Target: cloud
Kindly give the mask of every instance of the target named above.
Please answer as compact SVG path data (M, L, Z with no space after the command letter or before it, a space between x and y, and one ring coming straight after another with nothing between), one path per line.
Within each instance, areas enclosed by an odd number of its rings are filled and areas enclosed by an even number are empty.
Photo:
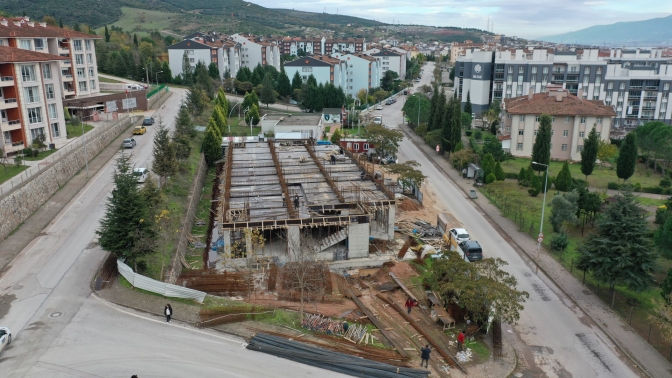
M572 0L512 0L508 1L494 0L435 0L431 2L412 3L406 0L316 0L250 0L256 4L270 8L282 8L321 13L323 11L377 20L385 23L416 24L436 26L451 26L486 29L488 16L493 23L495 32L530 38L578 30L598 24L602 25L623 21L633 21L665 16L672 13L672 2L661 2L657 0L640 0L636 2L628 0L592 1Z

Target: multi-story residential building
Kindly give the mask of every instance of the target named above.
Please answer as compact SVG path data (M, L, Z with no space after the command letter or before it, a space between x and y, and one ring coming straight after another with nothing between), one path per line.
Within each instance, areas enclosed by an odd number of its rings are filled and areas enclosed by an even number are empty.
M346 95L351 94L354 98L361 89L368 89L380 87L381 73L380 61L368 55L360 53L354 54L333 53L332 57L339 59L347 64L347 71L345 80L345 84L343 88Z
M298 56L299 49L308 55L323 54L323 46L326 38L289 37L290 36L280 39L280 50L282 55L291 55Z
M284 68L291 81L297 71L305 82L312 73L318 84L323 84L330 83L338 87L345 88L347 73L347 64L343 61L339 59L321 55L313 55L299 58L293 61L285 63Z
M64 94L62 85L64 81L60 73L61 63L71 58L31 50L4 46L0 46L0 122L0 144L5 154L11 154L33 145L33 141L40 135L45 135L45 144L56 144L66 139L65 126L62 98Z
M199 61L208 66L212 63L216 64L223 79L227 69L231 77L235 77L241 65L241 45L237 42L229 38L214 36L203 35L202 33L195 33L191 35L194 39L186 39L168 47L169 63L172 73L175 77L183 72L183 60L185 51L186 51L192 70Z
M466 104L466 96L470 91L473 110L478 113L487 108L492 101L523 95L531 88L535 92L543 92L547 85L560 85L576 96L581 89L583 98L601 100L615 108L617 115L614 121L614 126L634 127L650 120L658 120L672 124L672 109L669 105L669 95L672 84L672 58L662 56L662 51L657 49L613 49L603 52L596 49L561 51L550 49L525 49L486 51L472 48L464 50L464 55L458 57L456 64L455 86L462 101Z
M52 77L58 75L59 83L56 84L62 88L62 95L66 98L72 98L76 96L89 96L99 93L97 62L94 45L95 40L102 37L64 29L48 25L42 22L33 22L27 17L20 18L6 18L0 19L0 45L54 55L66 58L58 60L58 65L52 73Z
M235 34L230 37L236 42L240 43L241 65L242 67L246 67L252 70L259 64L263 66L268 65L274 66L280 72L280 50L277 42L274 38L268 39L261 36L257 36L249 34Z
M504 98L502 104L502 114L503 120L501 129L504 140L510 138L510 151L513 156L530 157L538 128L540 116L545 113L552 117L551 159L579 161L581 158L580 154L582 150L584 141L590 131L595 127L599 138L605 141L609 140L612 119L616 114L612 107L599 100L590 100L583 98L581 89L577 97L559 86L547 88L548 92L536 93L531 89L528 95L509 98Z
M395 51L393 50L383 49L378 51L372 51L368 54L378 60L379 60L381 69L381 78L385 75L386 71L393 71L397 73L400 78L404 78L406 74L406 54Z
M337 52L344 53L361 53L366 51L366 43L364 38L346 38L342 39L327 39L323 41L322 48L322 55L330 55Z

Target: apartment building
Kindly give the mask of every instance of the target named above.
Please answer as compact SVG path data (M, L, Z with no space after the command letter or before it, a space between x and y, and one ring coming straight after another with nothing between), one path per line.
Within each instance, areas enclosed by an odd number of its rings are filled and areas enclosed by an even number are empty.
M381 78L384 76L386 71L393 71L397 73L400 78L404 78L406 74L406 52L402 53L394 50L388 49L383 49L378 51L372 51L368 54L380 62L381 72Z
M590 100L583 98L581 89L577 97L559 86L554 88L549 87L547 92L535 93L531 88L528 95L509 98L504 98L502 102L502 135L504 139L510 139L510 151L512 155L522 157L530 157L535 139L539 126L539 119L542 114L549 114L552 118L551 159L580 161L584 140L594 126L599 138L605 141L609 140L612 119L616 114L612 107L599 100Z
M305 83L311 74L314 76L318 84L323 84L330 83L338 87L344 88L346 83L347 71L347 64L340 59L322 55L313 55L299 58L293 61L285 63L284 68L291 81L297 71Z
M55 144L65 139L65 121L62 102L63 91L62 78L59 72L62 62L71 58L23 49L5 46L0 46L0 113L0 146L5 154L13 154L25 148L32 146L34 140L41 134L45 135L45 144Z
M219 70L222 80L227 69L231 77L235 77L241 66L241 45L237 42L227 37L214 35L206 35L202 33L195 33L182 41L174 44L168 47L169 63L172 73L175 77L183 71L183 59L185 50L188 56L192 71L199 61L208 66L212 63L216 64Z
M350 54L334 53L331 57L339 59L347 64L347 72L343 89L346 95L352 95L354 98L358 92L362 89L368 90L372 88L376 88L380 86L381 76L381 66L379 61L373 57L362 53Z
M322 47L322 55L330 55L337 52L344 53L361 53L366 51L366 42L364 38L342 38L338 39L328 39L324 40Z
M273 38L267 38L250 34L235 34L230 37L240 44L241 67L246 67L252 70L259 64L263 66L268 65L272 65L280 72L280 51L278 42Z
M602 100L608 105L614 106L617 113L613 125L617 127L632 128L654 119L672 124L672 109L669 105L669 95L672 84L672 58L663 56L661 49L614 49L602 51L595 49L564 51L542 48L503 49L499 51L486 51L476 48L470 48L457 58L455 85L462 102L466 104L466 96L470 91L473 110L478 113L486 109L492 101L524 95L531 89L536 93L543 92L548 85L560 85L575 97L581 89L583 99Z
M298 56L299 49L308 55L319 54L323 54L323 47L326 40L324 37L320 38L296 37L290 37L288 36L281 39L279 43L280 49L282 55L291 55Z
M61 94L65 98L72 98L78 96L89 96L99 93L97 62L95 52L94 41L102 37L50 26L42 22L33 22L27 17L21 18L6 18L0 19L0 45L47 54L56 55L67 59L58 59L58 65L52 72L52 76L58 76L58 85L62 90Z

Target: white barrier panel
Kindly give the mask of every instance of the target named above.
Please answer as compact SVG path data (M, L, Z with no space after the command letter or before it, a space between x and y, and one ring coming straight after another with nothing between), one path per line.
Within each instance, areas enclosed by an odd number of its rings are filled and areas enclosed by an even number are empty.
M119 273L135 287L162 295L166 297L183 298L192 299L196 300L200 303L202 303L207 293L199 291L158 281L135 273L131 268L120 260L117 260L117 265Z

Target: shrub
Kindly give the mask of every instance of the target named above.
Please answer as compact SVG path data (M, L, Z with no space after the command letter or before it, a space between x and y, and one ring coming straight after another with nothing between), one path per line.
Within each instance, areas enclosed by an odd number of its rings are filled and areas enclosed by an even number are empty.
M476 132L475 130L474 136L476 140L481 140L483 135L482 131L478 130Z
M607 188L609 189L616 190L620 190L621 186L619 183L614 182L610 182L607 184Z
M569 243L568 235L564 232L562 232L555 234L551 239L551 250L561 252L559 251L564 251L567 247Z
M633 188L633 191L636 192L641 192L641 185L640 183L636 183Z
M487 175L485 179L485 184L490 184L496 180L497 178L494 173L491 173Z
M33 149L29 147L28 148L24 148L22 152L23 152L24 156L31 157L33 156Z
M465 134L467 137L471 137L473 132L472 130L467 130L466 129Z
M518 185L521 186L525 187L529 185L529 183L527 179L527 173L525 169L526 168L521 168L519 174L517 175Z
M572 181L571 173L567 162L565 162L563 166L561 171L560 171L555 179L555 185L557 190L565 192L569 191Z
M505 178L508 179L512 179L517 180L519 176L518 174L510 172L505 172Z
M528 190L528 194L533 197L536 197L541 191L541 182L538 176L534 174L531 176L530 183L530 187Z
M641 188L641 192L646 193L659 194L663 194L663 188L659 187L661 186L658 186L654 187L643 187Z
M672 181L669 177L665 177L660 181L659 186L660 186L664 188L669 188L671 185L672 187Z
M662 223L663 225L669 216L669 213L666 207L662 206L664 207L658 207L656 211L655 219L654 223L662 225Z

